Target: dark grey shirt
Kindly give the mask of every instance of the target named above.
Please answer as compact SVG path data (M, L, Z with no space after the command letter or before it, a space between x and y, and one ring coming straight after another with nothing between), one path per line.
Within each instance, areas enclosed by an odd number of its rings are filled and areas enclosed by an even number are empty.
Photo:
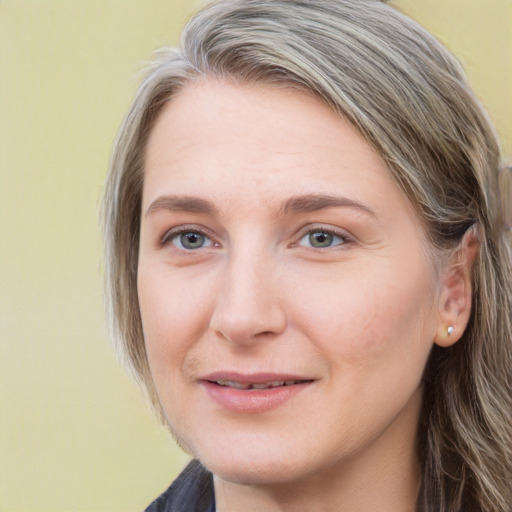
M147 507L145 512L215 512L215 502L213 486L213 475L201 465L198 460L192 460L183 471L167 490Z

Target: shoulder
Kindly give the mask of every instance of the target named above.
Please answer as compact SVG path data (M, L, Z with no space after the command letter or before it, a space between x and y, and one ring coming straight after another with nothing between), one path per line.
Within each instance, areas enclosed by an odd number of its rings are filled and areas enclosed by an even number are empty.
M212 474L201 465L198 460L192 460L178 477L164 493L155 500L146 508L145 512L210 512L214 504L213 479Z

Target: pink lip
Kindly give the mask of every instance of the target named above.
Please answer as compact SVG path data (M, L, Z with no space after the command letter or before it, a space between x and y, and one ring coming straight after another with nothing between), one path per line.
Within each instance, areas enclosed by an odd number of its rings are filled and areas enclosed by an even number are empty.
M216 372L203 377L199 381L209 396L227 410L238 413L255 414L270 411L279 407L312 384L313 380L301 376L265 373L249 374L241 374L234 372ZM303 382L287 386L282 386L265 389L256 389L244 390L226 386L221 386L215 383L219 380L234 381L243 384L258 384L275 381L299 380Z

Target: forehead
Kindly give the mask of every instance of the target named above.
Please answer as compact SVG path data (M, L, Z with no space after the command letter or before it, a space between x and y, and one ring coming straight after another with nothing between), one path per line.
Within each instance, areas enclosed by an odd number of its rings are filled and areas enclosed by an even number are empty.
M143 207L159 195L166 193L204 196L220 203L235 196L247 202L253 197L260 202L285 201L285 195L299 195L309 193L331 194L336 192L353 199L371 200L377 211L384 201L401 210L409 209L408 203L393 183L385 164L378 154L356 130L331 109L316 98L297 89L206 80L187 85L163 108L150 135L146 149Z
M210 79L192 83L186 86L170 99L160 113L155 126L152 131L147 148L147 163L160 156L167 157L165 150L160 143L163 138L175 144L175 150L182 149L188 144L193 144L200 140L203 147L224 150L227 145L231 152L243 151L261 155L302 151L305 137L321 151L323 142L327 143L337 135L331 130L335 124L342 124L340 117L314 97L299 90L262 84L251 85ZM314 136L322 133L322 140Z

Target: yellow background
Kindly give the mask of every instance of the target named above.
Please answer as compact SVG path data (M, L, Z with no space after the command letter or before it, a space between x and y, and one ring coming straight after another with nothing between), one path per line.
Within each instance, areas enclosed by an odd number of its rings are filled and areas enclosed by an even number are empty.
M100 269L101 247L97 218L97 209L112 139L135 90L141 63L157 46L176 43L178 31L199 2L182 0L0 0L0 194L1 336L0 373L0 510L4 512L75 512L140 511L168 485L187 459L173 444L165 430L154 421L135 388L118 365L104 334ZM398 0L392 2L432 31L462 59L474 87L497 125L506 155L512 156L512 0Z

